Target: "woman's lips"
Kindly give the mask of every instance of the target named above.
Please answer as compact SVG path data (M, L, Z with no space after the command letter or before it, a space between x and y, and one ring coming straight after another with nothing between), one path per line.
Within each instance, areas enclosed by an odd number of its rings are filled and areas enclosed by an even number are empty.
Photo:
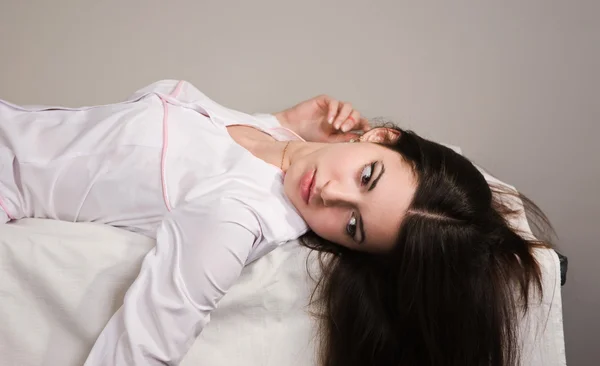
M300 181L300 194L305 203L308 204L310 199L312 184L313 186L316 170L314 169L304 174Z

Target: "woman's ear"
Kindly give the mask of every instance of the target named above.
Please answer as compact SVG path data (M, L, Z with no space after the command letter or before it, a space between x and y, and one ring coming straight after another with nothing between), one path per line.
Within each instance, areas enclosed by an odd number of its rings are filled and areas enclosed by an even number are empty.
M360 141L363 142L368 142L388 144L392 144L396 143L400 136L401 132L397 130L389 128L383 127L376 127L366 132L361 136Z

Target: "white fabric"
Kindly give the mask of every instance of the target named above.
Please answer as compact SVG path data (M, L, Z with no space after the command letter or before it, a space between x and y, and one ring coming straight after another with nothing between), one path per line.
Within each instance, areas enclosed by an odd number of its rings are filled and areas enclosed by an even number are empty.
M161 81L141 90L126 102L101 106L77 108L49 107L19 107L0 100L0 207L13 218L49 218L70 221L102 223L125 228L157 239L156 247L147 254L138 277L127 293L123 306L108 323L91 352L85 365L141 365L178 364L209 320L211 312L236 280L243 267L287 241L297 238L307 230L306 225L283 191L282 172L277 168L255 157L229 137L226 126L233 124L250 124L267 131L278 128L274 117L255 117L227 109L213 102L187 82Z
M38 219L25 219L0 226L0 366L81 366L104 326L121 305L125 293L138 274L143 258L154 245L154 240L141 235L102 225L85 223L72 223ZM282 366L315 366L314 357L313 324L307 312L306 304L313 283L306 275L306 249L299 247L296 241L291 241L244 268L238 280L211 315L211 320L182 362L181 366Z
M34 219L27 219L0 226L0 353L3 365L28 366L78 366L83 363L97 336L111 316L120 306L125 292L138 273L143 256L153 247L154 241L144 236L105 226ZM212 319L182 362L181 366L278 366L282 365L301 366L315 366L315 351L314 324L306 306L313 284L306 272L306 249L291 241L246 267L238 280L211 315ZM544 298L533 305L531 311L522 324L523 366L565 366L565 361L559 265L556 255L551 250L540 250L535 253L543 271ZM529 230L522 214L514 225Z
M220 201L233 201L255 213L264 236L253 248L252 260L272 249L274 243L295 238L308 229L283 191L282 173L279 169L255 157L231 138L225 126L237 124L251 125L284 140L292 138L272 115L250 115L228 109L212 101L188 82L165 80L153 84L137 92L124 102L99 106L75 108L55 107L22 107L0 100L0 198L7 213L14 218L52 218L68 221L104 223L155 237L157 229L167 209L190 203L214 204Z
M541 268L543 295L541 299L537 293L532 293L530 297L530 310L520 323L520 338L522 350L522 366L566 366L566 360L563 327L560 266L558 255L553 250L545 249L534 249L534 255ZM511 225L526 236L534 237L527 220L522 201L515 197L506 197L505 202L513 209L519 212L518 217L510 219ZM516 188L501 181L480 168L489 183L507 187L517 194Z

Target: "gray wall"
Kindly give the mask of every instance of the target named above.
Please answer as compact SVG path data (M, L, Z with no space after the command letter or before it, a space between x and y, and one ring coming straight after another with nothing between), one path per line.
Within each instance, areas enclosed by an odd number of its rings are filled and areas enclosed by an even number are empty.
M87 105L118 100L152 81L165 78L186 78L219 102L244 111L274 111L321 92L352 102L368 116L385 116L436 140L460 145L468 156L536 201L551 219L559 235L561 248L570 258L569 282L563 290L567 358L570 366L600 364L599 330L600 226L600 149L597 143L600 133L600 75L600 1L439 1L428 6L422 1L341 1L337 2L229 1L16 1L0 0L0 98L23 104Z

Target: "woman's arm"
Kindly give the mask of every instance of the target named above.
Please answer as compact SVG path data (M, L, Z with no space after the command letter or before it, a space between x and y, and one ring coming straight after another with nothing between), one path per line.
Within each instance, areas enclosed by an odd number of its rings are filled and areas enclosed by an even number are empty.
M225 219L222 213L228 209L221 208L216 212L208 212L205 206L177 208L167 215L158 230L156 247L145 257L139 276L126 293L123 305L111 319L97 340L85 364L89 366L96 365L125 366L178 365L202 330L210 320L210 313L239 276L257 236L240 223L248 220L250 216L243 213L236 215L236 211L231 211L230 219Z
M364 132L370 129L369 121L360 114L350 103L342 102L325 95L322 95L300 103L283 111L275 113L274 115L282 126L290 129L303 138L308 141L321 142L333 142L348 141L354 138L359 138L358 134L350 132L360 130Z
M292 131L307 141L318 142L341 142L356 139L360 136L356 131L368 131L370 127L369 121L360 114L350 103L342 102L325 95L321 95L305 101L283 111L267 115L255 115L255 117L270 120L270 124L278 124ZM174 99L194 109L209 110L212 117L218 117L221 121L228 122L234 121L241 122L247 114L231 110L216 103L210 99L189 82L172 80L161 80L139 90L132 95L129 99L135 99L149 93L156 93L168 98Z

